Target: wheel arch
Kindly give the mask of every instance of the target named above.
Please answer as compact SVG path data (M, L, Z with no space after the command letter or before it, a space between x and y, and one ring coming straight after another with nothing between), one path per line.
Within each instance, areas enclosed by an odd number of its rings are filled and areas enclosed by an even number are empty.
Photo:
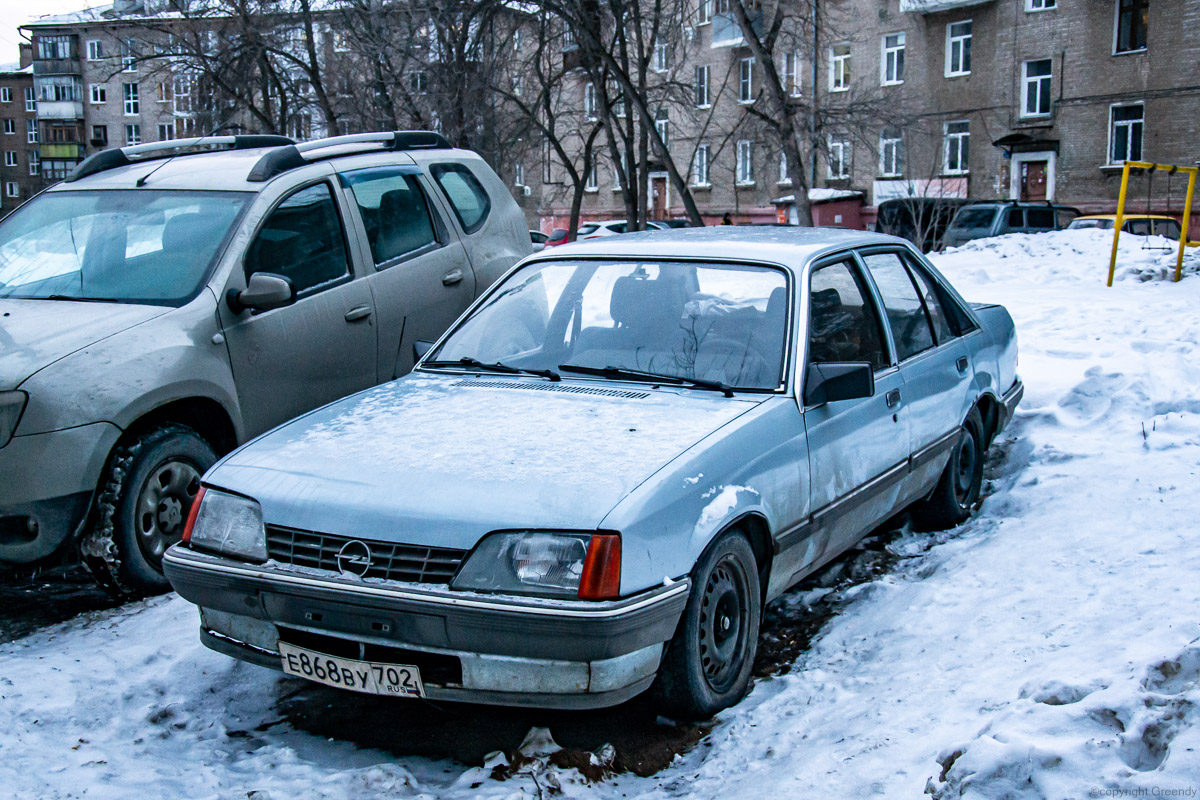
M170 401L144 412L125 428L116 446L129 442L155 428L171 424L179 424L193 429L212 446L217 455L221 456L235 448L239 437L232 417L220 402L210 397L202 396L193 396Z
M738 531L747 538L755 557L757 570L759 575L761 598L765 605L767 587L774 555L774 543L766 517L760 511L747 511L727 521L711 538L704 551L709 549L727 533Z
M984 392L977 400L974 406L978 411L983 422L983 433L984 437L983 446L985 450L990 446L999 429L1000 417L1000 402L989 392Z

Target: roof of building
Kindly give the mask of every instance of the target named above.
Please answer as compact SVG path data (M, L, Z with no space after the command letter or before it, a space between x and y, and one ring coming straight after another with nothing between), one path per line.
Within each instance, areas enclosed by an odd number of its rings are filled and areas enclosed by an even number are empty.
M33 71L32 64L22 68L18 62L11 62L4 64L0 64L0 74L12 75L23 74L33 75Z
M46 15L19 26L22 28L76 24L82 23L107 21L112 18L113 5L112 3L63 14Z

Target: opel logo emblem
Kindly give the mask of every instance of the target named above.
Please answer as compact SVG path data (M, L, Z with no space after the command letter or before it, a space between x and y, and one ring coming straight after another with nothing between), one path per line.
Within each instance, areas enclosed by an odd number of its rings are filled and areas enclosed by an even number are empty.
M365 576L372 563L372 554L370 549L364 542L357 540L352 540L343 545L337 556L337 564L340 571L343 575Z

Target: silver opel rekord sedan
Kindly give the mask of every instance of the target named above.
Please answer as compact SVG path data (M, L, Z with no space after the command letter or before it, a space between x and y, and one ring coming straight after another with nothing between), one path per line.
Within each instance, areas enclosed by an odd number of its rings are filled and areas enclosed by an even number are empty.
M762 606L905 508L927 529L965 521L979 500L984 450L1010 418L1021 396L1013 323L1003 307L968 305L909 243L890 237L835 230L725 227L611 237L528 257L480 299L404 379L354 395L295 420L234 452L207 473L183 542L167 552L165 572L180 594L201 607L203 642L228 655L346 689L389 695L577 708L612 705L651 688L666 715L702 719L738 701L748 689Z

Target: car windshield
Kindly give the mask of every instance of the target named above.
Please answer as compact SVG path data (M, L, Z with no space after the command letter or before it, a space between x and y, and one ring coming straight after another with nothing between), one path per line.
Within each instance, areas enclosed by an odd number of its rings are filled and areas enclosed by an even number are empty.
M559 370L563 365L599 369L636 370L684 379L718 383L742 390L774 390L781 385L787 327L787 276L780 270L755 266L648 261L554 261L533 263L511 275L428 358L443 364L468 359L527 370Z
M982 208L966 209L959 212L951 225L955 228L978 228L990 226L997 210L993 207Z
M147 190L129 190L48 192L32 200L0 223L0 297L98 300L178 306L193 296L208 272L225 237L252 195L247 193Z

